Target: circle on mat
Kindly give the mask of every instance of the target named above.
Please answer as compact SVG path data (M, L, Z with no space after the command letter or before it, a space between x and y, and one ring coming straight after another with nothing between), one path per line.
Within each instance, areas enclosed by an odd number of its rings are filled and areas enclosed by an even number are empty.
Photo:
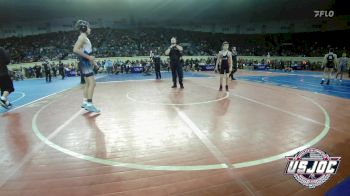
M32 119L32 130L37 137L43 142L54 149L61 152L79 159L105 165L121 167L144 170L171 171L194 171L207 170L218 169L237 168L241 168L259 165L282 159L283 159L287 156L289 156L301 151L314 145L323 139L327 134L330 128L330 120L328 112L320 105L316 102L310 98L302 97L309 101L320 109L324 115L325 118L324 127L320 134L302 146L283 153L255 160L236 163L230 164L222 163L207 165L151 165L132 163L122 162L94 157L75 152L63 147L56 144L49 140L45 135L41 133L37 125L37 120L40 113L51 104L55 102L54 101L44 106L39 110L35 113Z
M10 95L15 94L21 94L21 96L11 101L13 103L14 103L24 98L26 95L24 92L16 91L14 92Z
M161 102L161 100L159 100L160 99L164 98L169 99L173 98L178 101L179 98L175 96L182 96L184 92L185 91L172 91L164 93L160 92L155 93L151 94L149 92L142 95L148 95L147 100L141 100L134 98L137 97L143 97L141 96L136 96L134 91L128 91L126 95L127 99L128 99L134 102L146 104L157 105L179 106L189 105L193 105L206 104L223 100L229 97L229 93L225 91L225 96L209 100L195 101L194 102L182 103ZM170 95L170 97L165 98L165 95ZM159 101L153 101L158 99Z

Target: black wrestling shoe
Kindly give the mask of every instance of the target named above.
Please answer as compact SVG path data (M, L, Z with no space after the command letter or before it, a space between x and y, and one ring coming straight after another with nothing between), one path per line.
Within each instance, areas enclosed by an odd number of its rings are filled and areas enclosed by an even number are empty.
M177 85L174 85L170 88L177 88Z
M322 84L320 85L324 84L324 80L322 80L320 84Z
M228 85L224 86L226 87L226 91L229 91Z
M10 104L5 103L7 102L3 100L0 100L0 105L6 109L9 109L9 106L13 106L9 103Z
M219 91L222 91L222 86L220 85Z
M326 85L329 85L330 84L330 80L327 80Z
M183 89L184 89L184 88L183 84L180 84L180 88Z

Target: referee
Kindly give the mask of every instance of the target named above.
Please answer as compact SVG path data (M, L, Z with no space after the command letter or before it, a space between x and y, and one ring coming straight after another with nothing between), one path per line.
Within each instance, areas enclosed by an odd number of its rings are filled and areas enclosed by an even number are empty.
M10 58L8 53L6 52L4 48L0 47L0 86L1 94L0 101L0 105L6 109L10 109L12 106L12 104L8 101L8 97L10 93L14 92L15 89L14 89L13 85L7 66L10 62Z
M168 55L170 59L170 66L172 73L172 78L173 84L172 88L177 88L177 76L179 79L180 88L182 89L184 88L183 83L183 74L182 65L180 61L180 59L182 56L183 49L179 44L178 46L177 41L175 37L172 37L171 40L171 46L165 51L165 55Z

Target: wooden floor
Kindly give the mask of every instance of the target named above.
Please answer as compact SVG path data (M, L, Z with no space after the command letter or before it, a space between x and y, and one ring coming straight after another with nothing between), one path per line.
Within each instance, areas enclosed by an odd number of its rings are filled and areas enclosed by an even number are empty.
M230 82L230 93L218 92L218 78L185 78L185 89L170 89L170 80L154 81L137 81L106 83L97 85L94 102L103 112L99 115L90 114L81 109L81 91L79 87L48 97L16 110L0 115L0 196L25 195L42 196L97 195L262 195L321 195L350 175L350 155L349 151L350 137L349 121L350 117L350 100L291 89L237 80ZM305 148L309 145L324 150L331 156L342 156L339 171L324 184L312 190L301 185L291 176L284 174L287 161L283 158L286 152L297 152L299 147Z

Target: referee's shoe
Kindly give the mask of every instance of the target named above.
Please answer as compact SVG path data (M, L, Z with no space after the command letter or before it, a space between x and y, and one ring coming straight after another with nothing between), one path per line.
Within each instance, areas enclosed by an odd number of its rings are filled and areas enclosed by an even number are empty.
M0 99L0 105L6 109L10 109L12 106L12 104L4 100Z

